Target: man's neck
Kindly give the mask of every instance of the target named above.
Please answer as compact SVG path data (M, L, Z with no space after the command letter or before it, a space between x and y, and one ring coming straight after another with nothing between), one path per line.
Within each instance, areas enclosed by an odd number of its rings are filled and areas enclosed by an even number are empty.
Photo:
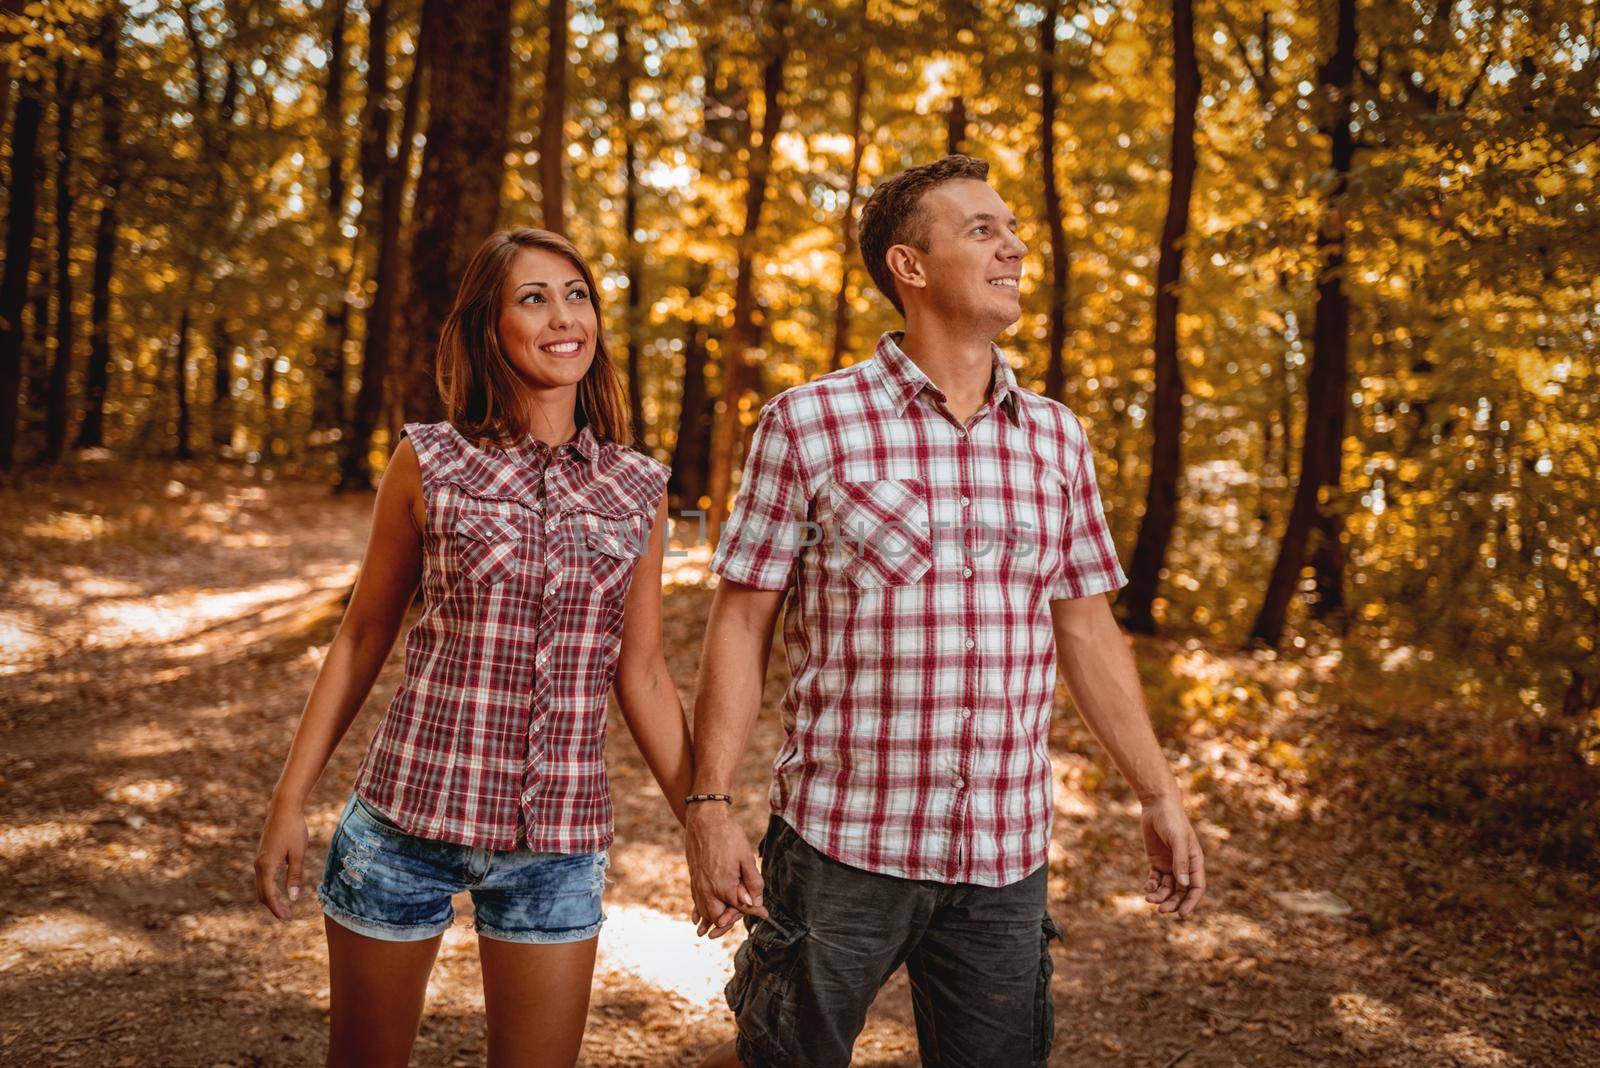
M992 383L993 357L990 338L975 333L949 329L937 324L920 321L921 316L909 316L900 345L901 350L919 366L928 377L947 397L947 406L954 417L963 422L983 406L989 395Z

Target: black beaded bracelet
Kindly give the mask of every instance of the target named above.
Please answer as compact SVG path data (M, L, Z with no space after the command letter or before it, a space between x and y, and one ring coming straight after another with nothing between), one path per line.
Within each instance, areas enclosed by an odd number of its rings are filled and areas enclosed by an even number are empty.
M685 799L685 804L689 804L706 801L724 801L731 805L733 802L733 798L730 794L709 793L704 794L694 794L688 795Z

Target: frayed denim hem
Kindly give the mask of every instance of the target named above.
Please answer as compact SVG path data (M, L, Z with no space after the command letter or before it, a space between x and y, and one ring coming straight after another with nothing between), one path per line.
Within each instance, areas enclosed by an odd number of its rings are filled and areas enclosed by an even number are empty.
M454 918L441 926L429 927L395 925L367 919L355 915L331 903L319 887L317 895L322 904L324 914L341 926L363 936L388 942L406 942L423 941L443 933L453 924Z
M605 919L603 915L601 920L590 926L565 930L508 932L495 929L478 923L476 928L480 936L508 942L526 944L559 944L585 941L598 936Z

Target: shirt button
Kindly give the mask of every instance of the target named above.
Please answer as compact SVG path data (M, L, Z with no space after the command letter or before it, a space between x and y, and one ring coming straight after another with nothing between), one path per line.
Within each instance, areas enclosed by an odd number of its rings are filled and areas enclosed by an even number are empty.
M972 715L972 710L969 708L963 708L960 713L962 720L970 719Z
M970 505L970 500L968 496L962 495L960 498L960 502L961 506L966 507Z
M970 650L975 648L976 640L970 637L965 640L965 647Z
M955 779L953 784L956 790L960 790L964 788L965 784L965 779L959 777Z
M963 567L963 573L964 577L971 577L973 574L973 569L969 566L965 566L967 567Z

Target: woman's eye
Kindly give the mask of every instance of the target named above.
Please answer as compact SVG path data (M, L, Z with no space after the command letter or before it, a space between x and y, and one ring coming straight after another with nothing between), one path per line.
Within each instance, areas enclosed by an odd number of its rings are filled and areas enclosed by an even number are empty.
M541 294L535 293L530 293L525 295L521 298L520 303L525 303L542 302L543 298Z
M588 300L588 295L586 291L581 289L575 289L569 292L569 297L574 297L583 300Z

